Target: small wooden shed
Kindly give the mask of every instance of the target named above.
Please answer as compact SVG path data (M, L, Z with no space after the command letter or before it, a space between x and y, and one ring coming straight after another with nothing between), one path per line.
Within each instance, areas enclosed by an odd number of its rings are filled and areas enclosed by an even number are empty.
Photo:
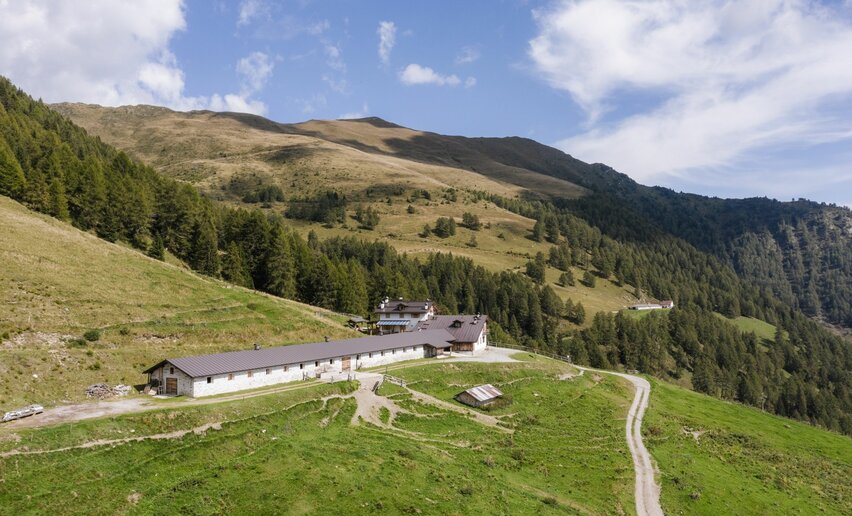
M480 407L487 406L503 396L501 391L490 384L484 384L466 390L456 396L456 400L467 405L474 407Z

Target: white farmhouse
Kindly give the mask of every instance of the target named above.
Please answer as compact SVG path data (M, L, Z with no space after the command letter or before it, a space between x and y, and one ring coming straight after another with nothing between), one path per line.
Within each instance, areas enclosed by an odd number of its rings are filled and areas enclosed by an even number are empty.
M190 357L166 359L144 371L149 375L149 385L158 385L158 391L162 394L200 397L266 386L316 377L325 372L348 372L364 367L378 366L401 361L436 356L451 350L456 338L451 332L443 329L434 329L429 331L407 332L384 336L375 336L335 341L248 350Z
M417 323L429 319L435 315L435 307L433 302L428 300L424 301L409 301L401 299L394 301L390 301L386 296L374 311L376 315L377 319L376 325L381 333L396 333L413 331Z
M451 349L452 352L478 352L484 350L487 346L487 316L478 315L437 315L416 324L415 331L445 330L452 334L454 338Z

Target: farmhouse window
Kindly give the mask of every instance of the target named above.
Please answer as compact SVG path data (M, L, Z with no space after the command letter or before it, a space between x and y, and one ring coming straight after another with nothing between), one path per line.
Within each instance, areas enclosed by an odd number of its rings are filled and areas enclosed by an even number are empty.
M392 354L395 354L396 350L397 349L393 349L392 352Z
M359 354L356 355L356 360L360 360L361 359L361 355Z
M371 351L369 354L369 358L372 358L373 357L373 353Z
M228 380L233 380L234 378L234 377L233 373L229 373L228 376Z
M170 367L170 371L169 374L174 374L174 367Z
M209 384L213 383L212 382L212 377L209 377L209 375L206 379L206 383Z

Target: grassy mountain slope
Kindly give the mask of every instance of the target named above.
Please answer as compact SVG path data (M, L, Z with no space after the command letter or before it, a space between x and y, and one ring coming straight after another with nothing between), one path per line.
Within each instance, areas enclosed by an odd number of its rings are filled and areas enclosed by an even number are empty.
M849 512L849 500L852 493L848 480L852 474L852 442L850 438L765 413L757 409L715 399L659 381L653 381L649 409L645 416L643 433L648 447L658 464L662 489L661 503L666 514L843 514Z
M397 188L422 188L439 191L448 187L484 191L502 196L541 197L576 199L569 204L578 214L613 237L647 241L654 238L654 231L667 232L725 260L744 277L815 318L852 328L852 213L848 209L803 201L783 203L766 199L727 200L677 193L667 189L645 187L604 165L583 163L558 150L524 138L465 138L412 130L375 118L341 121L311 121L298 124L280 124L252 115L202 112L180 113L145 106L113 108L64 103L55 107L107 141L156 166L161 172L196 183L219 197L236 200L259 184L281 185L288 199L334 188L353 199L379 206ZM531 223L500 213L499 219L509 219L474 249L465 249L465 241L420 243L414 235L439 212L432 206L422 210L419 217L407 217L397 208L380 208L382 220L377 233L399 241L399 249L417 253L425 249L452 250L498 269L519 265L506 250L527 242L494 242L497 234L523 237ZM495 214L472 205L471 210L485 220ZM466 207L445 206L443 211L455 211L457 218ZM536 252L532 246L521 245L522 252ZM606 308L615 309L618 303L605 303ZM499 257L484 251L498 251Z
M404 389L386 382L378 392L404 409L387 427L350 423L355 407L348 384L322 385L235 402L150 412L6 434L0 426L0 454L16 449L45 450L77 446L96 439L108 440L186 430L219 423L208 430L173 438L0 458L0 475L5 481L0 502L11 510L45 512L66 507L68 492L76 492L75 509L86 511L143 513L161 511L205 513L264 511L285 506L289 512L495 513L526 514L633 514L633 470L624 438L623 420L632 394L619 378L589 374L577 377L567 364L524 354L526 362L513 364L431 363L396 369L393 374L405 378L411 388L451 403L459 389L489 381L505 391L512 404L487 411L515 430L511 436L452 412L416 401ZM663 508L670 514L769 514L848 514L848 478L852 464L848 438L734 404L708 398L655 381L644 426L645 438L660 470ZM158 457L156 474L149 472L151 457Z
M139 370L166 356L246 349L256 342L277 344L319 340L325 335L340 337L351 334L336 314L298 303L268 296L193 273L181 267L154 260L123 246L107 242L47 216L32 212L8 198L0 197L0 336L0 411L28 402L52 403L85 398L84 387L97 382L137 384L145 380ZM82 334L93 329L100 329L100 340L86 342Z
M529 239L535 221L473 197L467 190L476 190L507 197L575 197L587 191L573 184L519 167L508 167L482 153L471 151L456 159L466 147L456 145L443 156L429 150L442 147L435 134L418 132L375 119L331 122L313 121L295 125L278 124L254 115L202 112L180 113L150 105L111 108L82 104L59 104L52 107L98 137L150 165L163 174L192 183L212 198L239 205L243 196L264 184L281 187L287 200L310 197L331 189L340 192L359 205L373 207L380 215L379 225L372 231L363 230L348 216L346 224L332 226L295 220L291 224L304 234L315 230L320 237L351 236L392 240L395 248L408 254L426 256L437 251L467 257L493 271L520 270L538 251L547 254L550 244ZM552 285L560 296L582 302L589 313L616 310L636 301L630 289L603 280L594 288ZM484 225L479 232L460 227L456 235L446 238L419 236L425 224L433 225L438 217L454 217L459 221L465 211L477 215ZM407 141L417 149L395 152L392 144L396 141ZM408 197L415 188L431 192L431 199ZM270 202L269 210L282 213L287 203ZM455 203L445 197L450 188L459 191ZM553 283L558 277L557 270L549 267L548 276ZM470 245L472 236L476 239L476 248Z

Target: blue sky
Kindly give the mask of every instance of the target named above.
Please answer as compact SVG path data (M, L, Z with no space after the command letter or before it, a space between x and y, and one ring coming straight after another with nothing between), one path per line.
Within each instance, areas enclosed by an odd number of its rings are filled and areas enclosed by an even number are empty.
M642 182L705 194L736 197L765 195L783 200L802 197L852 206L852 3L848 1L766 0L539 0L411 2L403 1L140 0L136 1L0 0L0 71L33 95L50 102L77 101L113 105L145 103L180 109L206 109L254 112L282 122L375 115L412 128L471 136L526 136L559 148L585 161L606 163Z

